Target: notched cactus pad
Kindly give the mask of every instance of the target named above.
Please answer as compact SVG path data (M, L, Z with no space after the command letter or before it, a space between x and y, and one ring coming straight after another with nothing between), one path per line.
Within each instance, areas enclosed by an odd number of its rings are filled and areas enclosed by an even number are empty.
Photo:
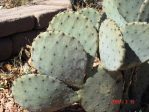
M84 78L87 60L86 52L84 50L82 46L79 41L78 41L74 38L66 35L63 33L58 32L54 31L55 32L45 32L39 35L35 40L32 45L32 56L31 56L33 64L39 71L39 72L43 74L50 75L63 81L69 85L79 87L83 84L83 80Z
M132 22L134 23L130 23L126 24L126 25L123 32L123 38L124 40L129 46L136 55L141 62L144 62L148 60L149 58L149 41L148 43L149 37L149 24L148 24L144 22Z
M120 69L123 64L124 59L125 55L125 44L122 38L122 34L119 28L116 23L112 20L110 19L108 19L104 21L101 25L99 33L99 38L100 36L99 43L99 50L101 61L103 64L104 68L105 68L111 71L115 71L119 69Z
M121 80L119 81L117 81L111 77L109 73L104 70L103 68L99 68L97 73L92 77L89 78L86 82L83 89L80 91L80 95L82 99L81 98L81 103L84 109L88 112L114 112L118 110L119 109L119 105L116 105L112 104L112 100L119 99L121 99L122 95L122 90L123 84ZM120 74L116 74L116 72L114 73L117 75L122 75Z
M114 20L115 22L116 20L116 22L120 27L124 27L127 22L126 21L120 14L117 7L118 6L117 2L118 4L117 0L103 0L103 8L106 13L107 17ZM128 1L126 0L125 0L123 1Z
M15 81L14 82L12 89L12 93L16 102L22 106L26 108L31 111L40 112L48 112L55 111L70 105L71 104L79 100L77 95L74 91L70 89L63 83L56 79L49 76L44 75L40 75L28 74L30 75L25 75Z
M96 9L90 8L84 8L78 11L80 12L78 13L82 14L88 18L96 28L97 29L99 29L99 23L102 16L102 12L98 12Z
M64 12L60 13L53 18L51 22L51 26L53 29L54 30L61 31L67 34L68 35L69 35L76 38L76 39L80 41L80 42L83 46L87 53L88 53L92 56L94 57L96 53L98 44L98 35L96 29L90 21L84 16L78 13L70 12Z

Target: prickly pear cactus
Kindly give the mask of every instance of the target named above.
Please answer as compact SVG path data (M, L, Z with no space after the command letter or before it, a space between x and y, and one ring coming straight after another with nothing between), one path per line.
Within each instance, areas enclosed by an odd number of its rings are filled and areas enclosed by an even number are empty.
M101 25L99 33L100 40L99 41L99 51L101 60L104 67L109 70L112 71L118 70L122 66L124 62L122 61L124 61L125 53L125 44L123 40L122 34L119 28L116 23L112 20L110 19L108 19L104 21Z
M30 75L25 75L13 82L12 93L17 103L31 111L40 112L49 112L58 110L67 106L79 100L79 99L76 93L72 90L68 88L65 84L58 80L52 77L44 75L40 75L28 74Z
M81 15L82 14L88 18L96 28L97 29L99 29L100 24L99 24L102 17L103 12L99 12L95 9L91 8L84 8L78 11Z
M45 32L40 34L35 40L32 45L32 57L31 55L33 65L38 69L41 74L44 74L52 76L59 79L63 81L69 85L73 86L80 87L82 86L84 77L85 75L85 71L86 67L87 59L86 53L83 48L79 41L76 40L76 39L59 32L54 31L52 32Z
M84 109L88 112L115 112L119 110L119 105L116 105L112 104L112 100L121 99L122 95L122 89L123 85L122 80L117 81L111 77L109 73L105 71L101 66L100 68L99 66L98 71L93 77L88 78L82 90L79 91L81 99L81 103ZM115 72L116 75L122 75Z
M88 19L84 16L79 14L80 13L68 12L64 12L57 14L52 20L50 24L50 27L54 28L52 29L54 30L61 31L67 34L68 35L69 35L76 38L76 39L80 41L80 42L83 46L87 53L88 53L92 56L94 57L96 53L98 44L98 35L96 29Z

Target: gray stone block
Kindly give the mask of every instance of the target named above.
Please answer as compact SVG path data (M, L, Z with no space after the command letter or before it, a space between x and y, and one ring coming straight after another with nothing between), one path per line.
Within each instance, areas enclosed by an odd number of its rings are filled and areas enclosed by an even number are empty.
M0 37L2 37L6 36L20 32L28 31L33 29L35 25L35 17L33 16L23 16L21 17L16 15L12 17L8 16L9 17L1 17L0 20Z
M61 0L51 0L47 3L51 3L51 5L42 5L24 6L18 7L10 9L2 9L0 12L0 37L2 37L14 34L16 33L28 31L33 29L34 28L39 29L43 29L41 28L47 27L47 26L49 22L55 14L59 12L60 11L66 10L68 6L67 2L63 4L60 3L62 3Z

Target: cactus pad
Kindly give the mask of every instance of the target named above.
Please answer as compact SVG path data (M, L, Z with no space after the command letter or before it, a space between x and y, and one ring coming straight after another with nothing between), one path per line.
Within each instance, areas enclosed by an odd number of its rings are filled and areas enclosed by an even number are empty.
M80 42L83 46L87 53L88 53L92 56L95 56L97 49L98 44L97 43L98 39L98 35L96 29L90 21L84 16L78 13L70 12L62 12L55 16L51 22L51 27L52 25L53 30L61 31L67 34L68 35L69 35L76 38L76 39L80 41Z
M123 32L123 38L124 40L129 46L136 55L141 62L144 62L148 60L149 58L149 42L148 44L149 36L149 24L148 24L144 22L132 22L134 23L130 23L126 24L125 29L121 32Z
M113 19L115 22L116 20L116 22L120 27L124 27L127 22L126 21L120 14L117 8L117 4L118 6L117 1L118 0L103 0L103 8L106 13L108 18Z
M99 23L102 16L102 12L98 12L98 11L92 8L84 8L80 10L79 9L79 13L84 15L85 16L90 20L91 20L91 21L96 28L97 29L99 29Z
M119 28L116 23L112 20L110 19L108 19L104 21L101 25L99 33L99 38L100 36L99 47L100 57L104 67L105 68L111 71L114 71L120 69L123 64L123 62L125 54L125 44L122 38L122 34Z
M83 89L80 91L81 103L84 109L88 112L114 112L118 110L119 109L119 105L116 105L112 104L112 101L116 99L121 99L122 95L122 84L123 86L121 79L120 81L116 83L116 80L111 77L109 73L104 70L102 69L104 68L99 68L97 73L92 77L89 78L86 82ZM117 75L121 75L122 74L118 74L114 73Z
M31 111L40 112L55 111L70 105L75 102L79 100L77 95L74 91L70 89L63 83L56 79L49 76L44 75L40 75L28 74L30 75L25 75L15 81L14 82L12 89L12 93L17 103Z
M127 22L130 22L139 21L137 20L138 18L139 11L144 0L110 0L112 1L116 1L117 2L116 6L117 4L117 8L120 14Z
M87 61L87 57L86 53L83 48L79 41L78 42L75 38L71 37L59 32L54 31L52 32L45 32L39 35L35 40L32 45L32 56L31 56L33 64L39 71L39 72L43 74L50 75L63 81L69 85L79 87L83 84L83 82L86 66Z

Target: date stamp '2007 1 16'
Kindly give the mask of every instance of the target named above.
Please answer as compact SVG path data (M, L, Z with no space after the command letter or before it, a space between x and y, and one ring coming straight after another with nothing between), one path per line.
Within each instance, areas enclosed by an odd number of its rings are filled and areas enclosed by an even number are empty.
M129 105L133 105L137 104L136 100L130 99L132 100L124 100L118 99L114 99L114 101L113 99L111 103L114 105L122 105L120 104L126 105L124 104ZM126 111L129 112L139 112L137 111ZM121 112L118 110L116 111L114 112ZM141 112L143 111L138 111Z
M112 104L117 105L124 104L128 104L132 105L136 104L136 100L131 99L133 100L126 100L114 99L113 101L112 99Z

